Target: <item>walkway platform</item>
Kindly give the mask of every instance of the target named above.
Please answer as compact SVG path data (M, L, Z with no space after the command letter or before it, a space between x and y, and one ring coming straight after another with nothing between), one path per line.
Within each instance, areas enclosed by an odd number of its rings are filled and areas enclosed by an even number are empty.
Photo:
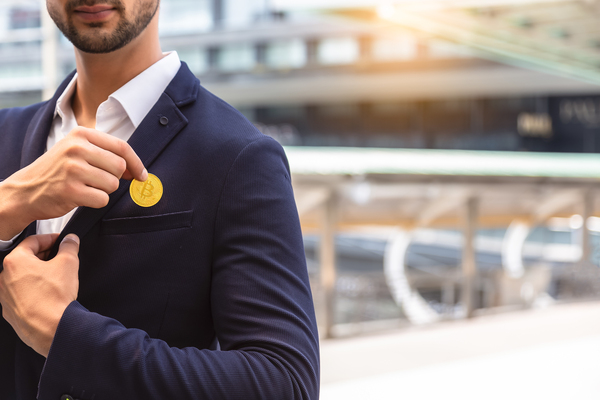
M600 362L600 302L586 303L555 305L542 310L531 310L481 317L466 321L440 323L435 325L349 339L326 340L322 342L322 381L321 400L385 400L389 399L500 400L542 399L547 400L596 400L600 398L600 380L597 375Z

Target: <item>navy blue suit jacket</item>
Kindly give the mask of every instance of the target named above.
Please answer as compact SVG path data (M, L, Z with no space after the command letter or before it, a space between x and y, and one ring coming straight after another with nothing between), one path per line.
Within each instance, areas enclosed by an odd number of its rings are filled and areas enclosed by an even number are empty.
M128 181L123 181L104 209L79 208L57 243L69 232L80 236L80 296L67 309L60 322L47 361L21 342L8 323L0 319L0 400L57 400L65 394L84 400L157 399L318 399L319 365L318 337L298 218L293 197L288 164L280 144L257 131L240 113L204 89L183 62L181 69L129 141L150 172L161 178L165 192L159 203L149 208L138 207L130 198ZM0 110L0 180L5 179L43 154L58 97L72 77L68 77L50 101L23 108ZM35 233L34 223L17 240ZM11 251L0 252L0 262ZM215 338L221 350L215 350Z

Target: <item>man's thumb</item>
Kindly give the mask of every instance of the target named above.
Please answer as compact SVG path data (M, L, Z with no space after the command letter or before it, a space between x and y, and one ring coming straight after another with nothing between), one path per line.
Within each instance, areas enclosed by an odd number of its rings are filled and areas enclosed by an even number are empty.
M59 254L64 253L69 253L77 257L79 252L80 240L77 235L73 234L68 234L62 241L59 247Z

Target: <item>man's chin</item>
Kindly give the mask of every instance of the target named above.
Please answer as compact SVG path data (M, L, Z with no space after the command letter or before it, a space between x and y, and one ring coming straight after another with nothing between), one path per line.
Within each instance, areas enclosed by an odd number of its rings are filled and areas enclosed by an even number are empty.
M119 49L125 46L125 44L118 42L111 42L110 39L103 40L98 37L99 35L94 36L96 37L90 38L82 38L80 37L75 40L71 40L71 41L75 48L82 52L92 54L105 54L110 53Z
M88 23L87 26L89 28L98 29L105 28L106 24L107 23L101 22L96 22L94 23Z
M100 34L103 35L109 35L113 34L119 24L118 18L110 21L95 21L89 22L75 21L71 20L71 29L74 29L77 33L78 36L86 37Z

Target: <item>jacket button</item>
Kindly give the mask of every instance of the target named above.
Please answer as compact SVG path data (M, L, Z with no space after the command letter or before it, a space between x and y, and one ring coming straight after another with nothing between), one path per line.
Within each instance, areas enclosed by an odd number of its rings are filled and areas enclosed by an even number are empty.
M162 116L159 121L161 125L165 126L167 125L169 121L167 117L166 116Z

